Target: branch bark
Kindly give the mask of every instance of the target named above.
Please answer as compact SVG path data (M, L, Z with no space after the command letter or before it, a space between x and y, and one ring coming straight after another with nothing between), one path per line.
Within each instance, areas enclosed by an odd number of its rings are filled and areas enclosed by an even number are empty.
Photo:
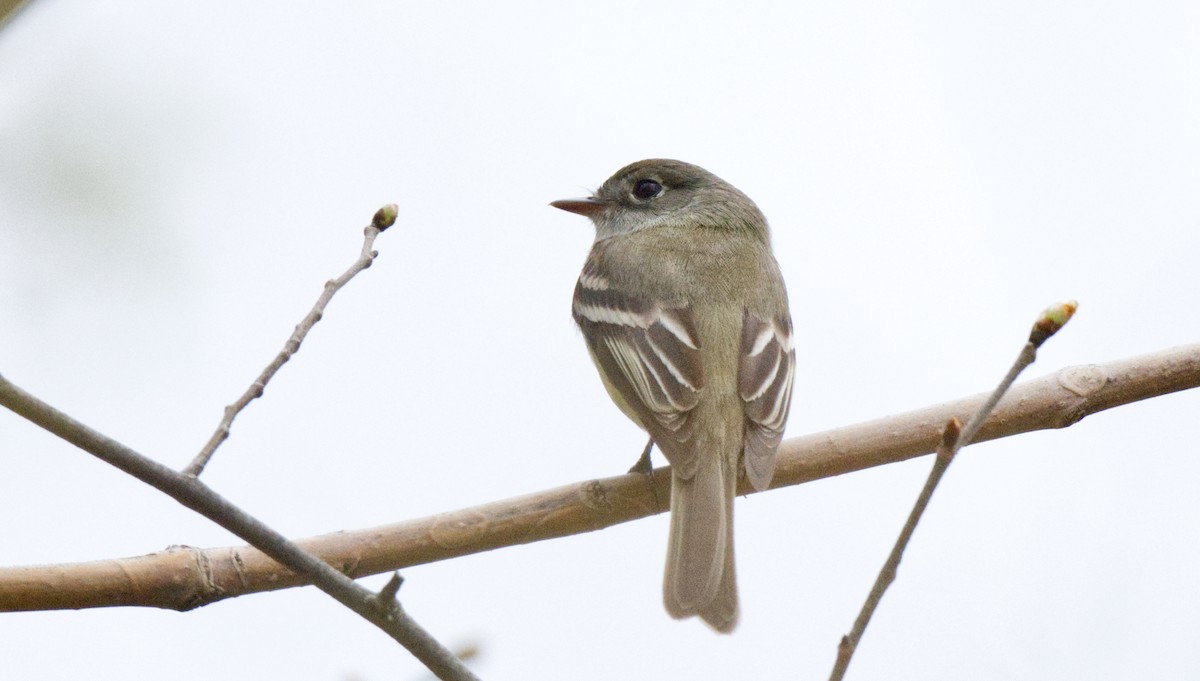
M55 435L153 487L252 544L279 564L286 564L320 589L386 633L407 649L441 680L464 681L478 678L451 652L445 648L415 622L393 598L389 601L359 585L330 565L302 549L296 544L233 504L193 476L173 470L88 427L19 388L0 375L0 404Z
M305 550L354 578L503 547L600 529L666 511L670 479L669 468L656 469L649 484L645 475L631 474L593 480L430 517L365 529L317 536L296 542ZM236 596L303 585L306 581L257 550L243 546L203 549L178 546L144 556L83 563L0 568L0 612L134 605L186 610ZM1069 427L1091 414L1144 399L1200 386L1200 343L1104 364L1075 366L1014 386L973 440L979 442L1037 430ZM912 458L935 451L942 425L953 417L966 420L987 397L985 393L897 415L784 441L779 453L773 489ZM740 492L753 493L747 485Z

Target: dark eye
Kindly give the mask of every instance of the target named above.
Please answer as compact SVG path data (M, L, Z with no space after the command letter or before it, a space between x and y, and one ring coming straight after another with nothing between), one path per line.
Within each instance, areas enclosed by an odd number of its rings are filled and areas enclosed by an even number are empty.
M636 182L633 191L634 196L643 200L647 200L656 197L662 192L662 185L656 181L649 179L641 179Z

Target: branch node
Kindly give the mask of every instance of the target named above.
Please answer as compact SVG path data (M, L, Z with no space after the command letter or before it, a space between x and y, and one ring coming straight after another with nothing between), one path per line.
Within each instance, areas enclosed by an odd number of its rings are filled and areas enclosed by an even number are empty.
M959 442L962 429L962 421L956 416L949 419L943 429L941 442L937 450L937 456L944 458L952 458L959 447Z
M396 596L404 580L397 570L395 571L389 580L376 596L381 605L389 608L396 603Z

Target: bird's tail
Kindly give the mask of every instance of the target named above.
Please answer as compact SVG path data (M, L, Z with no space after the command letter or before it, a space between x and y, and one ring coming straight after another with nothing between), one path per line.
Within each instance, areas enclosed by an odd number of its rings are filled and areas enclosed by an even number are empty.
M671 517L664 585L664 604L671 617L682 618L698 615L718 632L727 633L733 630L738 621L738 601L734 563L733 534L733 501L736 489L736 467L728 466L729 458L700 453L695 474L688 480L673 475L671 495Z

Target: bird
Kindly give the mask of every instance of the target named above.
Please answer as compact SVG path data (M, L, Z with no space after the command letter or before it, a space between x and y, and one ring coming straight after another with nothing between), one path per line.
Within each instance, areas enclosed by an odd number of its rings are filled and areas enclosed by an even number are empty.
M767 220L752 200L733 186L700 167L677 160L647 158L620 169L589 197L552 201L554 207L590 218L596 235L574 289L571 312L611 400L651 437L643 457L656 445L671 465L670 523L663 589L664 609L675 619L698 617L719 633L731 633L740 619L733 544L733 504L740 474L757 490L767 489L774 473L776 454L789 413L796 362L786 287L771 247Z

